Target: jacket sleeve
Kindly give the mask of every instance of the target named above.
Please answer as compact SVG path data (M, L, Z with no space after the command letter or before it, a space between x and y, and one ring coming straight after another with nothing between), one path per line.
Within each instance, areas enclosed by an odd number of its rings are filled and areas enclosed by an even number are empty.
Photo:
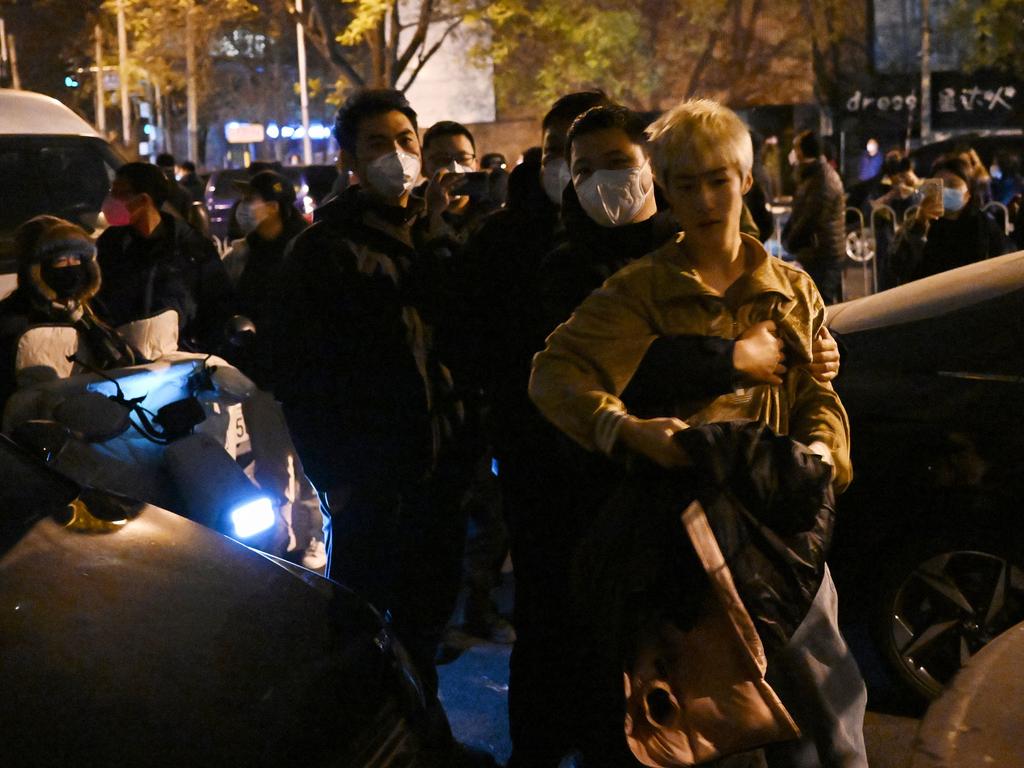
M794 198L791 216L786 225L782 234L783 245L789 253L794 253L813 245L813 237L818 220L821 216L823 188L819 174L815 174L800 185Z
M821 382L813 378L804 366L794 368L788 385L791 389L792 403L790 414L789 436L808 445L819 441L830 449L834 463L834 486L837 494L843 491L852 480L852 467L850 459L850 429L848 417L840 399L830 382ZM821 299L815 291L812 318L812 331L815 336L825 321L825 309Z
M649 347L637 371L621 396L629 409L639 415L648 413L661 415L675 403L722 395L733 391L737 385L733 356L735 340L711 336L687 335L657 337Z
M619 396L633 376L656 335L643 302L624 288L621 280L613 279L589 296L566 323L562 324L548 337L546 348L534 357L529 390L531 398L546 418L587 449L611 453L627 411Z

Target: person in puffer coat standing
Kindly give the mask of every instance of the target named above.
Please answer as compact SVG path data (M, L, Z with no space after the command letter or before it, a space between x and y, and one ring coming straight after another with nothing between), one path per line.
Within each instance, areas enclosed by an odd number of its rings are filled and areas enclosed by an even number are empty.
M782 242L787 251L796 258L813 280L827 306L842 301L842 268L846 253L845 242L845 194L840 178L823 155L818 137L811 131L804 131L795 137L793 145L797 160L797 176L798 184L793 203L792 213L782 233Z

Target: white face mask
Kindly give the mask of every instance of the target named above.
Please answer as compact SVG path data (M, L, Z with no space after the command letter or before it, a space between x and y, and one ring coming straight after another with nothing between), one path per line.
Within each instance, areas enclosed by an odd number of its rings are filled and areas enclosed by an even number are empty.
M943 196L943 205L946 210L954 212L961 210L966 205L966 197L964 191L958 188L945 188L942 190Z
M236 218L240 228L246 234L248 234L256 229L266 218L268 214L265 202L253 200L254 201L243 201L238 207L236 211Z
M464 166L453 160L449 163L441 167L450 173L463 174L472 173L474 169Z
M571 176L566 159L559 158L543 165L541 179L544 190L550 200L557 205L561 205L562 193L571 181Z
M581 205L589 217L601 226L614 227L629 224L640 211L653 192L654 187L653 178L649 163L645 163L641 167L612 170L598 170L575 188Z
M419 157L400 151L395 151L377 158L367 166L367 184L383 197L389 199L399 198L413 188L420 176L421 162Z

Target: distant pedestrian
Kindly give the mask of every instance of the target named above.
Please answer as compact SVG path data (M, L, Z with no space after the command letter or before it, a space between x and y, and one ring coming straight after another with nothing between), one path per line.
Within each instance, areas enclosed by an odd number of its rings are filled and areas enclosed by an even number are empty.
M824 156L819 139L812 131L804 131L794 138L793 148L796 160L797 186L790 217L782 232L783 246L793 255L812 278L827 305L839 302L842 297L842 267L846 256L845 237L845 195L841 180Z
M883 157L880 151L878 141L874 138L869 138L866 144L865 149L860 158L858 170L858 181L864 181L878 177L882 173Z

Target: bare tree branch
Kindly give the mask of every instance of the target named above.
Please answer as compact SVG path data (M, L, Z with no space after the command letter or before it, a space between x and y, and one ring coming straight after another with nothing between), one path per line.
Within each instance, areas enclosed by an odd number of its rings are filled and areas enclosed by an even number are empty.
M406 90L411 86L420 72L433 55L437 52L449 34L461 24L462 19L457 19L448 26L437 41L433 45L418 56L417 60L417 64L415 68L404 85L400 90Z
M337 44L324 22L322 11L319 6L318 0L307 0L307 7L306 18L295 12L293 8L289 8L289 17L296 22L302 22L305 27L307 40L326 63L333 66L338 74L342 74L358 87L365 85L365 79L356 69Z
M396 81L408 66L416 52L424 45L429 27L433 6L433 0L421 0L420 13L415 31L407 46L398 59L395 69Z

